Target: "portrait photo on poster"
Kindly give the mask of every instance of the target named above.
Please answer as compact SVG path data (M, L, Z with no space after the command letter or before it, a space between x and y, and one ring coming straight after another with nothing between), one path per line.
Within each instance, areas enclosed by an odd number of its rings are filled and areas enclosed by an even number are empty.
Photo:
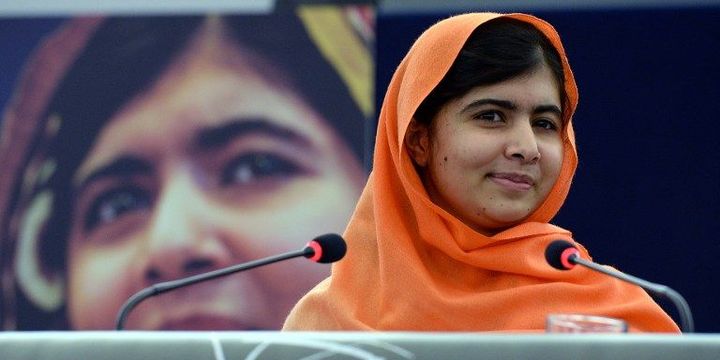
M372 115L374 8L367 4L280 6L268 14L118 15L47 18L0 19L1 29L39 26L27 40L36 43L17 50L18 71L4 100L0 147L0 197L0 234L2 281L0 318L3 330L113 330L117 312L128 297L148 286L302 248L309 240L326 233L342 233L367 178L365 130ZM277 330L300 297L330 273L330 267L301 260L291 260L167 293L142 302L127 319L127 330Z

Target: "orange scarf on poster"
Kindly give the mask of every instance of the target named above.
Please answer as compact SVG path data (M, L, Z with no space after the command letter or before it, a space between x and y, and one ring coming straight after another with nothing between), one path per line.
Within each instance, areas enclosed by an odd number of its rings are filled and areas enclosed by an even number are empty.
M550 313L578 313L613 317L627 320L631 331L678 332L678 326L642 289L580 267L567 271L556 270L546 263L543 251L551 241L558 239L573 241L570 232L549 223L565 201L577 163L577 155L571 119L578 101L578 92L558 34L550 24L531 16L522 14L503 15L486 13L460 15L443 21L430 28L418 39L397 69L390 83L381 111L374 155L374 168L345 235L348 242L347 257L332 267L332 276L321 283L299 302L286 321L284 330L543 331L546 317ZM430 200L403 144L405 132L416 109L447 72L466 40L475 28L500 15L530 23L546 35L558 51L563 61L567 98L565 102L564 157L560 176L544 203L522 223L492 236L479 234ZM582 246L578 245L584 258L591 258Z

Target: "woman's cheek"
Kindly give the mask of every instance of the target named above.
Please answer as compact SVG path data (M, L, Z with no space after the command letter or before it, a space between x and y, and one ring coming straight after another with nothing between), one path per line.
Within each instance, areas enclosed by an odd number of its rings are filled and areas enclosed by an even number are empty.
M130 271L130 266L125 257L111 252L99 253L92 251L79 251L78 255L70 257L69 292L68 297L70 317L73 328L78 330L89 329L111 329L114 321L116 312L124 301L129 295L125 289L129 289L129 278L134 271Z
M541 161L543 161L543 175L548 176L553 184L559 176L562 165L563 157L563 148L562 144L559 140L546 145L541 153Z

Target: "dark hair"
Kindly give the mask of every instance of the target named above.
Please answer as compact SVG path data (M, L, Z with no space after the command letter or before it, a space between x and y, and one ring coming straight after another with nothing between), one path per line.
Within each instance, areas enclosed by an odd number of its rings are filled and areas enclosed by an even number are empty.
M424 100L415 112L415 120L422 124L429 125L441 107L449 101L461 97L475 87L495 84L530 72L543 63L547 64L557 80L561 93L561 101L565 102L564 79L565 79L559 54L547 38L538 30L530 24L514 19L499 18L489 21L475 29L464 45L448 72L441 81Z

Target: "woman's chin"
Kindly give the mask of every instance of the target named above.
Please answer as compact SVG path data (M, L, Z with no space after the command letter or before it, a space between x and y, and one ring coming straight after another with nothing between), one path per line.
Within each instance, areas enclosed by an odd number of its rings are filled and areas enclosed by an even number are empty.
M519 224L526 220L531 213L527 208L517 209L501 208L503 209L488 209L481 215L476 217L476 221L472 224L468 224L481 233L496 233L504 230Z

